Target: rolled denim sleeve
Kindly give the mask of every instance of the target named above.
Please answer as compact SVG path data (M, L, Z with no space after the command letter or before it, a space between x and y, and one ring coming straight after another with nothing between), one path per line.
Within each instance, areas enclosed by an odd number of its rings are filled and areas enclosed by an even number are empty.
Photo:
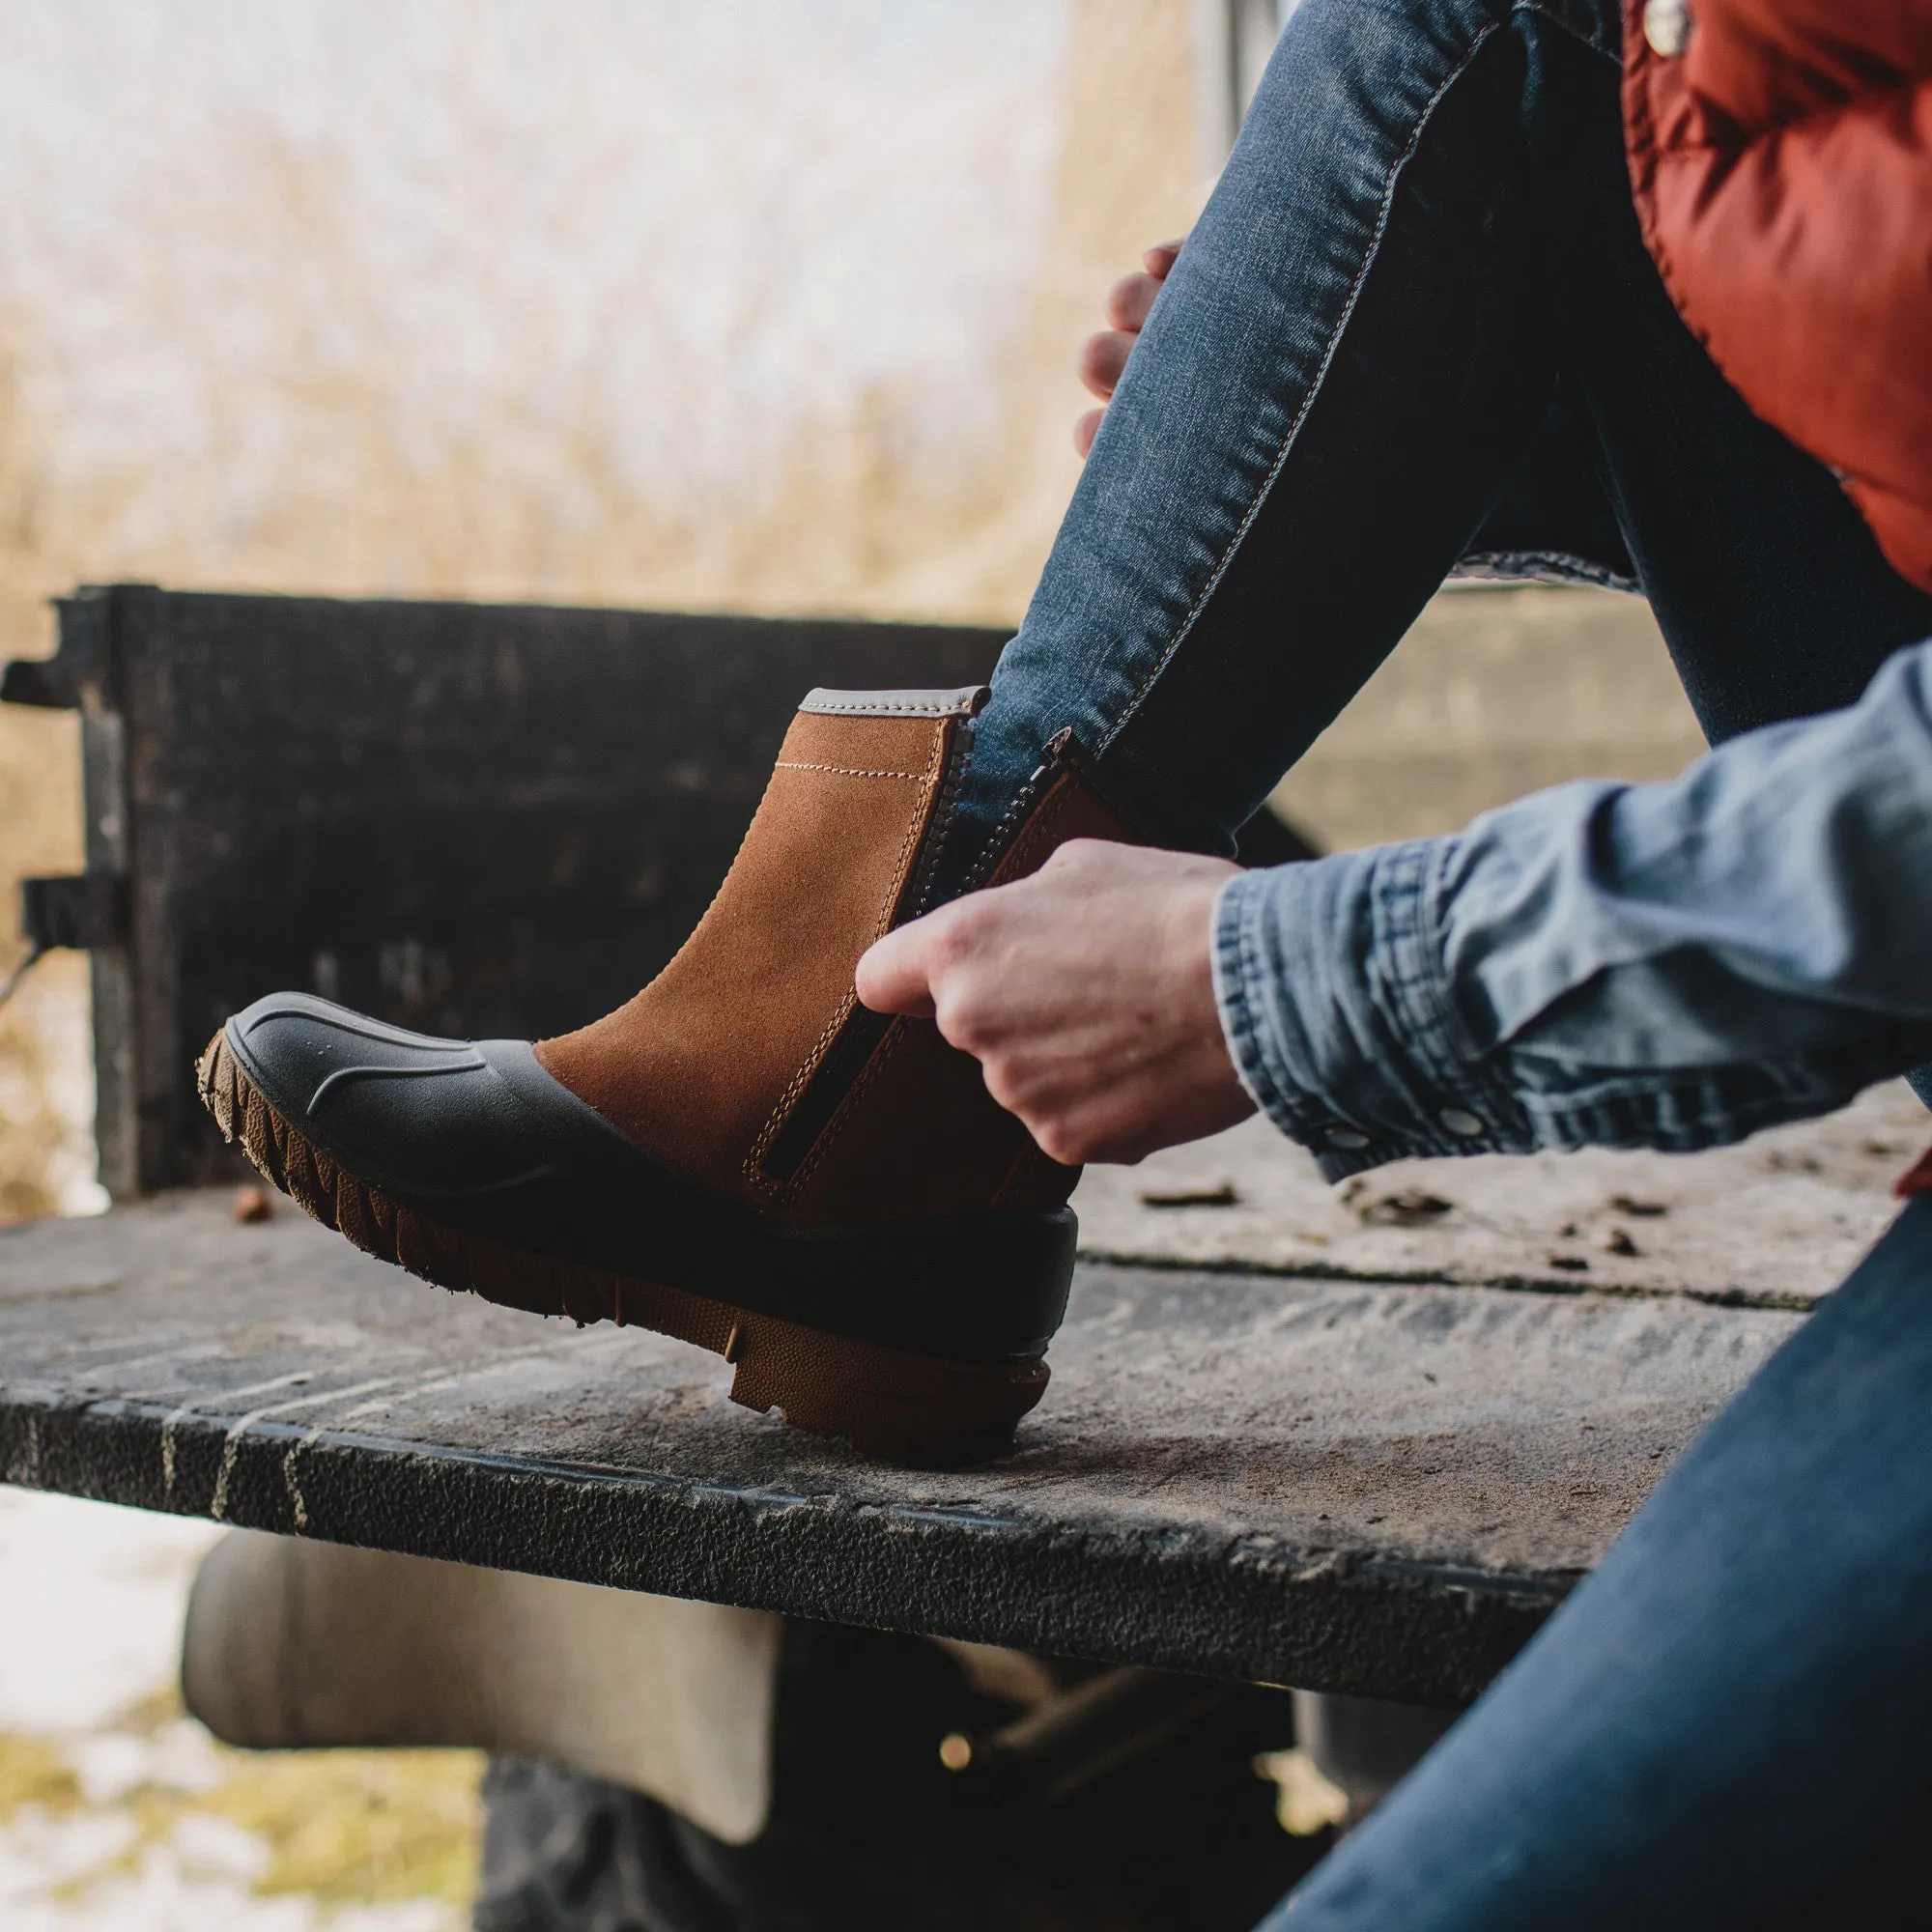
M1224 1030L1242 1078L1260 1106L1335 1179L1405 1155L1609 1146L1690 1151L1842 1105L1863 1087L1932 1057L1932 642L1897 653L1856 707L1732 739L1667 784L1565 784L1486 815L1459 834L1237 876L1223 890L1215 919L1215 981Z

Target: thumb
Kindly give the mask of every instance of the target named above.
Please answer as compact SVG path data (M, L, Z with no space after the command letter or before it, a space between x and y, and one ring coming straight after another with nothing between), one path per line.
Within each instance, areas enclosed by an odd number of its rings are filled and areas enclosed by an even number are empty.
M915 921L893 931L870 947L858 963L854 985L861 1003L876 1011L930 1018L936 1010L930 984L931 957L929 919Z

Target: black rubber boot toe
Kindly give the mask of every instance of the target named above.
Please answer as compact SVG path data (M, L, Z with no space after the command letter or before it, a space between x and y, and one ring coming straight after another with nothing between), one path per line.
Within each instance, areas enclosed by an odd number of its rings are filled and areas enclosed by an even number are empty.
M453 1041L412 1034L305 994L284 993L260 1000L226 1023L225 1039L253 1086L291 1127L365 1180L399 1198L455 1206L549 1182L580 1183L696 1195L545 1070L526 1041Z

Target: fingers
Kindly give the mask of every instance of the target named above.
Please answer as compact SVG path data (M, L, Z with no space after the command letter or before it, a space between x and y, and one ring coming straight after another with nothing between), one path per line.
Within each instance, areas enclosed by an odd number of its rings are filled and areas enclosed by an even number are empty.
M1089 392L1104 400L1111 397L1125 367L1135 340L1132 333L1116 330L1093 334L1082 346L1077 365L1080 380Z
M1161 285L1161 279L1150 273L1135 273L1122 278L1110 289L1104 306L1104 318L1112 328L1136 333L1144 327Z
M1185 241L1185 237L1169 242L1156 244L1147 250L1143 258L1145 268L1149 275L1156 282L1163 281L1170 272Z
M1094 1158L1131 1162L1159 1147L1217 1131L1254 1110L1230 1056L1212 985L1212 909L1220 887L1236 869L1226 862L1077 838L1063 846L1030 878L978 891L884 937L859 961L858 995L869 1009L931 1017L945 1040L978 1061L990 1097L1022 1121L1047 1153L1068 1165Z
M929 1018L936 1012L932 986L934 927L944 911L895 929L873 945L860 959L855 976L855 989L862 1004L875 1011Z
M1139 332L1145 326L1153 303L1184 242L1182 239L1152 245L1144 255L1144 271L1121 278L1108 293L1104 313L1110 328L1088 339L1079 355L1078 372L1084 386L1104 403L1114 394ZM1091 451L1103 411L1092 411L1075 422L1073 437L1075 447L1084 459Z

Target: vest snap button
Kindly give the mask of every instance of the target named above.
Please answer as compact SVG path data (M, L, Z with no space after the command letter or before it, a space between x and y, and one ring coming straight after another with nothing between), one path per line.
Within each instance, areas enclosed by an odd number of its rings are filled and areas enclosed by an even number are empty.
M1675 59L1685 51L1690 35L1692 20L1687 0L1646 0L1642 15L1642 25L1645 39L1652 51L1662 59Z

